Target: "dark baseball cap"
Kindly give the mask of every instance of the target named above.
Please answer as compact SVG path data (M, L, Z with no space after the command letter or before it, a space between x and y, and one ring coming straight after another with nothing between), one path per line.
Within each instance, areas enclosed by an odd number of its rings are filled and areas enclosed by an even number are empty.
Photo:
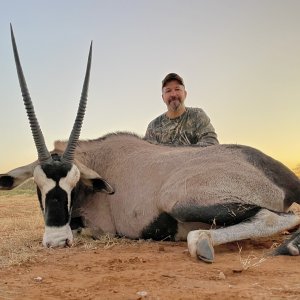
M171 81L175 80L181 85L185 86L184 83L183 78L178 75L179 74L173 73L169 73L162 81L162 88L164 88L167 83Z

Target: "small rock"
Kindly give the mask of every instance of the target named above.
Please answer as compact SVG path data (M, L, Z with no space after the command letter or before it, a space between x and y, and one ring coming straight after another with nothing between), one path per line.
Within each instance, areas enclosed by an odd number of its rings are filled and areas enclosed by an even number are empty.
M140 291L136 293L136 294L141 297L145 297L149 294L145 291Z
M38 276L39 277L35 277L34 280L34 281L39 282L40 282L44 279L42 277Z
M219 279L224 280L226 279L226 277L224 273L222 272L220 272L218 276Z
M238 269L233 269L232 272L235 273L242 273L243 271L243 269L241 268L236 268Z

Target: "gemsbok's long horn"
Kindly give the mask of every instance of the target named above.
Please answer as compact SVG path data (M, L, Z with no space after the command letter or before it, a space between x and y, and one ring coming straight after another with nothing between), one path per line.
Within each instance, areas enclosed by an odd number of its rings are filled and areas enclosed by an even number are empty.
M62 160L72 163L74 159L74 155L77 144L79 138L86 107L88 92L91 65L92 55L92 42L91 42L88 59L87 67L83 86L79 105L76 118L74 124L72 131L70 135L68 144L65 151L62 156Z
M46 146L44 138L37 119L35 114L34 107L32 103L25 79L21 65L17 48L13 31L11 23L10 26L12 43L15 61L19 82L22 94L23 100L25 106L31 129L34 140L38 154L38 158L41 164L52 160L51 156Z

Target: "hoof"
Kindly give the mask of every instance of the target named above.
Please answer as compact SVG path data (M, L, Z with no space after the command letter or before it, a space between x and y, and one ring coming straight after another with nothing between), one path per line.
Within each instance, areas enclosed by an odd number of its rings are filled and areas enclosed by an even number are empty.
M272 255L276 256L277 255L284 255L299 256L300 254L300 231L298 230L297 232L293 234L291 238L286 241L272 252Z
M203 262L212 263L214 260L214 249L210 238L209 235L203 232L200 235L196 245L196 252L197 256L199 259L205 261Z

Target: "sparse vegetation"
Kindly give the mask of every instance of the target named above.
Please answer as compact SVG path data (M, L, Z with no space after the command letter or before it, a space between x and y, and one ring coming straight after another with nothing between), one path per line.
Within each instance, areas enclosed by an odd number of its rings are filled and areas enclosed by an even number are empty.
M15 192L9 191L0 193L0 268L22 264L28 262L34 262L44 255L46 250L41 244L44 228L44 222L35 191L35 187L33 181L29 181L15 190ZM133 245L139 242L130 240L123 238L115 238L105 235L100 240L93 240L89 234L88 229L81 234L77 236L74 241L76 248L87 250L101 248L107 249L116 245L131 244Z
M35 191L35 185L31 179L19 187L12 191L4 191L0 192L0 268L9 266L22 264L26 262L33 262L46 253L41 243L44 229L44 222ZM108 249L117 245L136 245L142 242L147 244L147 241L135 241L123 238L115 238L105 234L100 240L93 240L88 230L84 230L83 233L77 236L74 241L74 248L86 250L101 248ZM243 270L255 267L261 264L266 259L250 255L243 257L241 247L239 247L240 262ZM291 208L294 212L300 214L300 205L294 204Z
M238 244L239 252L239 256L241 265L243 270L247 270L251 268L257 267L258 266L266 260L266 257L258 257L253 254L249 254L245 259L242 255L242 247L237 243Z
M295 267L299 258L276 257L276 260L265 258L261 245L266 250L270 245L270 240L266 243L255 243L245 241L239 242L239 252L232 250L232 246L221 246L217 251L224 252L218 254L218 260L213 266L195 261L188 254L183 243L164 242L159 244L147 241L134 241L122 238L114 238L108 235L104 236L99 240L92 240L87 229L75 239L74 247L66 249L45 249L41 243L44 227L44 223L36 195L32 196L27 194L0 196L0 299L39 299L42 294L45 299L95 299L135 299L138 291L148 291L149 298L174 299L185 299L188 294L190 299L219 298L226 294L227 299L241 298L250 299L256 299L287 298L296 299L299 294L299 273ZM300 205L293 205L293 210L300 215ZM276 241L280 242L283 238L276 238L271 240L274 246Z
M12 190L6 190L8 191L2 190L0 192L0 196L4 196L23 195L32 195L32 196L36 194L36 187L34 182L33 179L29 179L22 184L16 188Z
M0 267L18 264L27 261L34 259L41 247L40 242L43 229L43 220L38 205L38 201L33 197L25 193L18 197L15 193L9 196L1 194L0 197L0 207L1 211L0 220Z

